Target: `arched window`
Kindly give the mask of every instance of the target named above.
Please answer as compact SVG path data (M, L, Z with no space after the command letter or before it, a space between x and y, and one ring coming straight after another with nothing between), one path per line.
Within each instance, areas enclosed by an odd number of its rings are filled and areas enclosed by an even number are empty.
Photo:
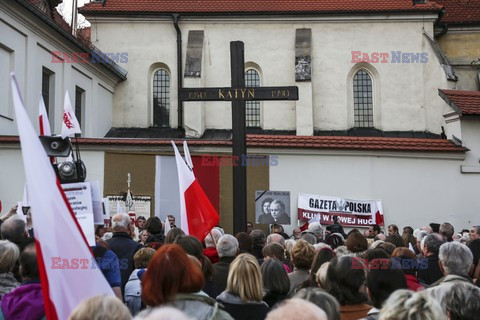
M154 73L153 82L153 126L160 127L170 127L170 76L168 72L164 69L159 69Z
M353 88L354 110L354 127L374 128L373 104L372 85L372 81L370 76L365 70L361 69L354 75L353 81Z
M246 127L260 127L260 101L246 101ZM257 71L253 69L248 69L245 73L245 87L260 87L260 79L259 75Z

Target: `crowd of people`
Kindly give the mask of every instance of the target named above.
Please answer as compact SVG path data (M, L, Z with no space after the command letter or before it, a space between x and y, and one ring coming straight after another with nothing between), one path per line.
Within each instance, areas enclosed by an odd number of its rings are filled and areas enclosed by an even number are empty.
M228 234L220 227L214 228L203 241L187 235L177 227L173 215L169 220L169 230L165 235L165 225L156 217L138 218L135 227L127 214L120 213L111 217L112 230L97 229L97 241L92 250L100 268L116 296L95 296L84 301L69 315L72 320L95 319L233 319L237 320L328 319L333 320L366 319L399 320L422 319L440 320L445 319L477 319L480 312L480 225L456 233L452 225L448 223L403 228L400 235L397 225L389 225L384 232L380 226L372 225L366 230L352 229L347 233L337 221L326 227L317 222L311 223L305 231L295 228L291 236L286 234L281 225L272 225L270 235L248 223L246 230L235 235ZM26 223L11 211L0 217L0 319L43 319L45 315L35 246Z

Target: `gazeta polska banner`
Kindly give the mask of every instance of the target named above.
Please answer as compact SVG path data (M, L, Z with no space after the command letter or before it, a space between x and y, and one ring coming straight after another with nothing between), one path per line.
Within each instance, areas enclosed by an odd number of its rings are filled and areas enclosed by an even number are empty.
M298 220L309 220L318 218L321 225L329 225L333 224L333 217L337 215L339 224L346 226L369 226L373 224L383 225L383 209L381 200L355 200L337 197L307 194L298 194Z

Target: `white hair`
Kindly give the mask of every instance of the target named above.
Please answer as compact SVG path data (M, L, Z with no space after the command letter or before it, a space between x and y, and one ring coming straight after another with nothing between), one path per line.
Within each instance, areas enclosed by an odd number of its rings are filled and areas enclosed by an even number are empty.
M238 241L235 237L229 234L225 234L218 240L216 248L219 256L220 258L225 257L235 257L237 253L238 249L239 246Z
M439 303L430 295L423 292L415 292L405 289L399 289L392 293L385 303L380 312L379 319L384 320L411 319L434 320L447 320L446 315L443 311Z
M222 235L221 231L216 228L213 228L205 238L205 246L208 248L215 248L216 246L216 244L222 236ZM212 234L214 238L212 240Z
M103 235L102 240L104 240L105 241L112 238L113 237L113 233L111 232L107 232Z
M327 248L331 249L331 248L328 244L320 242L321 243L317 243L312 246L315 248L315 251L318 251L323 248Z
M274 242L278 243L284 247L285 249L285 240L283 236L279 234L275 233L273 233L267 236L266 243L267 245Z
M116 213L112 218L112 227L113 229L118 228L128 229L128 227L131 222L130 217L125 213Z
M471 267L473 263L473 256L471 250L465 245L459 242L446 242L440 246L439 255L439 259L446 273L450 275L468 276Z
M300 318L304 319L313 320L329 320L324 310L319 307L313 303L304 299L296 298L292 298L286 300L267 314L266 320L282 320L293 319L300 316Z
M308 232L310 232L314 234L317 238L323 238L324 231L323 228L319 222L312 222L308 227Z

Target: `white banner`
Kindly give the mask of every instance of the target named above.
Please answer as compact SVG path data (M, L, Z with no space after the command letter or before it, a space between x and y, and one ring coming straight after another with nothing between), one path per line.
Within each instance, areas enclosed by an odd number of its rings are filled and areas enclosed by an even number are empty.
M367 226L374 224L383 225L383 208L381 200L354 200L345 198L307 194L298 194L298 220L309 220L318 217L321 224L329 225L333 223L333 217L337 216L340 224L348 226Z

